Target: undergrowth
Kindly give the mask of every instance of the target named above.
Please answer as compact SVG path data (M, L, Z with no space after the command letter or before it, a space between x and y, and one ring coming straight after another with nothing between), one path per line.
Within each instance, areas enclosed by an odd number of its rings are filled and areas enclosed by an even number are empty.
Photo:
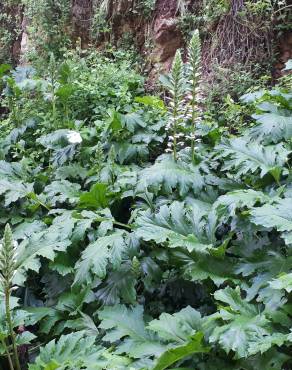
M25 67L10 71L2 65L3 105L0 146L0 224L4 235L0 251L1 284L0 309L0 354L3 368L18 369L18 361L30 370L53 369L130 369L269 370L291 369L292 227L291 148L292 126L292 92L284 86L261 90L243 95L237 108L245 111L236 131L228 132L228 122L212 122L201 113L198 88L200 53L196 33L190 46L188 61L184 64L178 52L170 75L162 80L170 98L165 104L158 96L148 96L143 89L143 79L128 60L113 60L95 53L68 52L61 63L52 53L48 67L41 70Z

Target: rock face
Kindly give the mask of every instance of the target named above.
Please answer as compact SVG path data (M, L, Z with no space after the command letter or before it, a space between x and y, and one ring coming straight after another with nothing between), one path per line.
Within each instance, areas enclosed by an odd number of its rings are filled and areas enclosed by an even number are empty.
M157 62L162 63L165 69L168 69L170 65L175 54L176 50L182 47L184 43L181 33L178 28L177 23L177 19L173 17L166 18L160 15L154 22L153 34L153 38L155 43L155 47L153 52L153 56Z
M158 74L167 72L170 69L176 50L183 47L185 43L181 32L178 26L178 19L177 17L178 9L176 0L157 0L154 13L154 18L152 22L150 34L154 44L151 53L148 58L150 63L149 68L149 89L154 82ZM149 51L145 49L145 53L149 53Z
M109 0L108 6L108 10L107 19L111 27L111 32L110 39L118 44L125 42L131 44L132 47L134 42L141 51L145 42L145 32L147 21L139 14L133 11L134 4L133 0Z
M278 46L279 52L279 56L278 61L275 66L275 78L278 78L284 75L283 68L285 67L285 63L290 59L292 59L292 31L291 31L283 34L283 35L279 41Z
M73 0L72 5L71 13L72 25L72 37L75 42L79 37L81 41L81 47L86 48L90 42L90 36L91 20L92 14L93 4L92 0Z
M164 64L165 69L168 69L171 63L177 49L183 46L184 42L182 35L178 27L178 21L176 16L178 11L177 5L177 1L173 0L158 0L156 3L155 15L153 27L153 37L155 45L153 55L158 62Z
M28 21L26 17L24 15L21 27L21 33L20 52L20 56L19 61L22 65L26 63L26 54L29 50L30 49L29 40L29 36L27 31Z
M22 21L23 15L23 6L20 2L16 2L0 1L0 63L10 63L15 64L18 62L20 54L21 32L20 26Z
M145 64L145 71L153 82L158 74L169 70L174 56L177 49L185 47L185 41L178 25L179 15L183 13L179 8L179 4L183 3L184 7L195 14L201 3L200 0L156 0L154 10L150 17L144 16L137 6L140 1L132 0L106 0L106 19L111 28L110 33L91 39L92 34L91 29L94 9L105 3L105 0L70 0L71 11L68 24L67 34L71 37L74 45L76 40L81 39L81 48L87 48L93 40L98 39L98 47L102 47L105 42L110 41L119 45L123 44L126 48L135 44L143 56ZM13 22L19 23L11 26L22 31L18 34L14 33L12 43L10 43L8 53L13 56L16 63L20 61L25 62L21 57L29 48L29 36L26 30L27 19L23 19L23 6L16 5L7 9L0 2L0 11L13 15ZM279 52L275 69L275 78L280 77L286 61L292 58L292 32L287 31L277 43ZM211 60L220 60L219 55L224 48L219 46L218 51L211 47L212 40L205 41L203 50L212 50ZM231 0L237 7L232 8L232 18L234 12L238 11L238 7L243 6L243 0ZM239 34L235 50L246 50ZM0 55L4 48L0 41ZM210 29L209 35L215 31Z
M153 80L157 74L169 70L174 56L177 49L184 47L184 40L178 26L178 4L177 0L156 0L155 4L155 8L150 18L145 17L135 9L136 2L132 0L108 0L107 7L107 19L111 27L110 36L110 41L115 41L118 45L126 41L126 46L135 44L143 56L146 66L147 72L150 76L150 80ZM107 36L101 42L109 41Z

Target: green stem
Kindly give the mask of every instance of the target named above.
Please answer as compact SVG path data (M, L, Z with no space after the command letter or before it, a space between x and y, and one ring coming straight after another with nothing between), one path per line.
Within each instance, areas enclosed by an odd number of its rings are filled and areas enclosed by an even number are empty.
M175 102L174 101L173 119L174 119L173 126L173 152L174 160L176 163L177 159L177 137L176 139L177 131L177 125L178 107L178 103L177 98Z
M66 121L67 125L69 121L69 111L67 103L65 103L64 106L64 113L67 123Z
M195 120L196 116L195 107L195 97L193 96L191 105L192 111L192 116L191 121L192 119L191 126L191 133L192 137L191 142L191 152L192 162L196 161L195 160Z
M131 230L133 229L133 226L122 223L114 220L110 218L102 217L98 217L94 219L99 222L108 221L112 221L114 225L116 225L124 227Z
M4 349L7 355L9 365L10 369L10 370L14 370L13 364L12 361L9 350L6 344L4 339L2 339L1 342Z
M133 227L130 225L125 224L117 221L113 221L113 224L127 228L131 230L132 230Z
M176 131L176 124L174 124L173 137L173 152L174 160L176 163L177 159L177 146Z
M38 199L40 198L36 198L36 199L39 204L40 205L46 209L46 210L50 211L50 207L49 207L45 204Z
M55 86L55 80L53 72L51 74L51 86L52 102L51 100L52 106L52 115L53 119L54 127L56 127L56 103Z
M56 126L56 106L54 92L54 88L52 91L52 113L54 125L55 128Z
M155 206L154 208L153 204L148 195L148 192L146 192L145 195L147 203L153 213L155 212Z
M10 310L10 291L9 287L6 287L5 290L5 299L6 317L10 333L12 344L14 356L14 361L16 366L16 370L21 370L18 354L16 342L15 338L15 334L13 328L12 320Z
M30 193L27 195L28 199L31 199L36 202L41 206L45 208L46 210L50 211L50 207L43 203L34 192L32 193Z

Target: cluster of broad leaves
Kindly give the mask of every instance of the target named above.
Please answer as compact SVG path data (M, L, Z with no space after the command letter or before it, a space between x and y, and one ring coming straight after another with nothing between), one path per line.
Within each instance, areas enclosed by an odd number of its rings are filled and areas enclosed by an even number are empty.
M241 103L252 105L254 125L237 138L221 134L222 130L202 122L197 126L198 144L195 164L191 160L188 148L181 149L177 162L170 154L163 154L166 140L164 128L168 118L164 104L158 97L144 95L142 78L134 73L126 62L99 59L91 55L83 59L74 54L61 64L51 62L47 74L39 76L31 69L21 69L5 75L2 80L4 105L0 145L0 220L2 231L6 223L12 224L15 239L18 243L17 270L14 279L13 317L15 329L22 332L16 336L30 370L53 369L122 369L145 370L182 369L215 370L288 369L291 364L292 336L292 189L291 182L292 92L277 89L245 95ZM0 339L7 335L7 326L1 314Z

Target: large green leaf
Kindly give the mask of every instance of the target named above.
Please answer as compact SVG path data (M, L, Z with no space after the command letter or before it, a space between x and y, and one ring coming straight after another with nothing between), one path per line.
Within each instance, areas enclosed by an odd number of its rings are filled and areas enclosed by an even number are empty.
M212 232L208 233L205 209L201 210L198 206L191 209L186 208L185 204L180 202L174 202L169 206L162 206L157 213L153 214L150 210L139 216L136 221L136 235L146 241L154 240L157 244L167 242L168 246L172 248L182 247L189 251L197 250L201 252L207 251L208 249L212 248ZM203 231L207 229L207 233Z
M79 164L77 163L73 163L66 166L59 167L56 171L55 175L58 180L76 179L80 179L83 180L87 177L87 170Z
M236 370L243 370L241 369L248 370L260 369L271 370L276 370L283 369L284 364L289 360L289 356L279 351L273 348L262 354L259 354L255 356L252 356L246 360L242 360L238 363L240 367Z
M111 263L114 268L118 268L121 263L123 255L127 249L127 245L124 238L125 234L124 230L116 230L113 234L101 237L94 242L93 242L82 252L81 259L77 263L75 267L76 273L74 282L77 284L91 283L95 277L104 278L107 271L107 266Z
M282 144L268 146L264 146L256 142L251 142L241 137L227 140L217 147L219 154L216 158L224 158L223 171L231 171L236 178L239 178L244 175L250 175L259 172L260 176L262 177L269 173L274 177L276 181L279 181L281 173L283 172L283 167L287 160L290 151L285 148Z
M54 206L58 203L63 203L67 201L71 204L72 204L76 203L79 199L80 190L81 186L79 184L68 182L70 181L65 180L61 180L59 181L54 181L47 186L44 190L44 193L48 200L48 203Z
M253 253L251 257L242 259L236 266L236 273L248 278L248 283L243 288L246 292L246 298L249 302L256 297L259 302L264 302L266 307L273 311L282 305L282 292L272 289L271 282L275 279L282 273L290 272L292 260L291 254L286 256L282 253L274 251L274 246L270 249L259 250Z
M263 203L268 201L272 198L260 191L256 191L252 189L248 189L246 190L237 190L226 194L219 197L214 204L213 207L220 218L222 217L225 219L235 216L237 210L244 208L249 208L253 207L256 203Z
M66 162L73 159L77 149L77 145L69 142L68 136L71 132L71 130L65 129L59 129L48 134L44 135L37 139L37 142L46 148L46 150L53 150L50 160L54 163L52 164L57 167L62 166Z
M285 335L273 336L273 330L270 323L265 314L261 312L260 306L254 305L245 301L241 296L239 288L233 289L229 287L215 292L214 298L228 305L226 308L221 308L219 313L215 314L215 319L219 320L209 339L211 343L218 342L227 353L231 351L235 352L235 357L238 358L248 357L258 352L262 353L268 350L275 344L281 345L285 340ZM221 319L225 324L219 325Z
M29 195L33 190L33 183L28 183L23 179L28 179L30 175L29 172L21 162L15 162L9 163L4 161L0 161L0 195L5 195L5 207L7 207L12 203Z
M107 185L102 183L98 183L94 185L93 185L90 190L89 192L85 192L82 194L80 196L79 206L82 208L95 210L99 208L105 208L108 206L109 202L108 196Z
M45 346L41 348L39 356L36 358L35 363L29 365L29 370L79 370L83 369L94 370L103 370L106 362L109 367L111 362L113 366L126 366L130 362L125 358L119 358L116 356L112 355L105 349L95 344L95 337L86 335L85 332L77 332L62 336L58 341L53 340Z
M67 136L70 132L70 130L66 129L58 129L60 130L53 131L46 135L40 136L37 140L37 142L44 146L47 149L56 150L61 149L68 145L68 140Z
M135 287L137 283L137 278L134 274L129 264L122 264L117 270L111 271L108 275L103 281L101 285L99 285L95 295L98 301L99 301L104 305L113 305L118 303L122 300L124 303L131 304L135 304L137 297L136 291Z
M111 307L106 307L98 313L99 318L101 321L99 328L106 330L105 336L103 337L103 341L113 343L118 343L116 353L120 354L125 353L129 354L133 358L145 357L149 355L154 355L159 356L163 351L165 347L160 344L155 335L145 328L145 323L143 315L143 310L142 306L136 306L132 308L127 308L122 305L118 305Z
M7 207L12 203L17 201L20 199L24 198L33 192L33 184L26 184L18 180L6 180L2 179L1 181L0 179L0 195L4 194L5 198L5 207Z
M138 113L134 112L130 113L128 113L124 115L121 115L121 119L122 125L126 127L130 132L134 132L137 128L142 127L146 127L146 122L144 122L143 118Z
M289 140L292 136L292 116L284 116L279 113L265 113L260 115L255 115L253 116L259 124L250 130L250 135L253 139L258 140L262 140L267 143L278 143L283 140Z
M274 228L279 231L287 244L292 244L292 198L286 198L282 199L278 199L271 204L266 204L261 207L253 208L251 212L251 221L257 225L263 226L267 228Z
M142 143L136 143L122 142L123 141L114 143L114 146L116 155L118 162L122 164L127 163L141 159L146 160L148 157L149 152L146 144Z
M202 343L203 335L201 332L197 332L197 328L201 326L201 317L199 312L189 307L173 315L164 314L157 320L151 321L147 327L143 315L143 310L141 306L136 306L129 309L124 306L117 305L113 307L107 307L98 313L101 320L100 328L106 331L103 341L117 344L116 354L128 353L134 358L138 357L155 356L157 359L153 369L164 369L170 365L192 354L208 352L209 348L205 347ZM151 334L153 330L157 335Z
M157 194L160 190L170 194L173 190L177 190L182 197L192 190L196 192L202 189L204 182L203 176L201 174L198 167L191 164L187 164L181 161L175 162L171 156L165 156L160 157L153 166L146 168L140 175L138 186L138 191L143 191L145 187L151 189Z
M189 340L189 338L202 328L202 320L200 312L188 306L179 312L172 315L163 312L157 320L153 320L148 324L147 328L152 331L156 332L159 337L169 342L183 343Z
M11 68L12 67L8 64L0 64L0 78L2 78Z
M180 251L176 251L172 254L177 263L176 268L179 267L182 274L185 279L196 282L202 281L210 279L218 286L227 281L237 281L234 271L234 266L236 259L228 257L228 260L222 258L222 256L211 255L198 253L192 253L190 254L186 252L184 253Z
M54 260L57 251L65 251L71 243L70 237L71 237L74 226L74 222L70 219L64 220L57 217L54 222L53 225L46 229L32 234L29 238L24 239L20 244L18 248L17 261L17 272L15 276L15 284L21 285L24 283L27 270L32 270L38 272L41 266L41 257L51 260Z
M160 356L156 362L155 367L154 365L153 370L163 370L169 368L169 366L177 362L178 361L183 359L194 354L201 353L207 353L210 349L202 344L203 334L204 333L198 332L190 338L186 344L178 346L171 348L166 351Z
M292 273L286 274L287 273L282 273L279 277L275 279L270 282L270 286L274 289L281 290L285 290L289 293L291 293L292 289Z
M159 98L156 96L152 96L148 95L148 96L137 97L135 98L135 102L136 102L159 109L165 111L166 109L164 102Z

